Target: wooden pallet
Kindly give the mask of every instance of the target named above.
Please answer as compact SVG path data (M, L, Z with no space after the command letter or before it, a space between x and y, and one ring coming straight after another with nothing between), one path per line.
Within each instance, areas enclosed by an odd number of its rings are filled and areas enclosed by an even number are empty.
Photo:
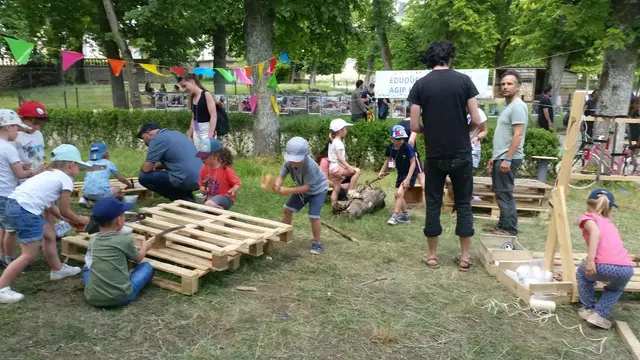
M513 236L505 236L489 234L482 234L480 237L480 241L478 246L477 255L483 265L489 274L496 276L497 268L496 262L505 261L526 261L532 259L533 257L531 253L517 241L517 237ZM511 242L514 246L513 250L506 250L502 249L502 245L506 242Z
M178 226L184 227L167 234L155 241L145 260L151 263L157 270L182 277L180 283L159 278L154 281L156 285L185 294L191 295L197 291L199 278L212 271L235 270L240 266L240 255L259 256L273 247L274 242L285 243L291 242L293 227L283 223L183 201L177 201L169 204L163 204L150 208L144 208L139 211L148 217L140 221L126 224L134 230L133 236L139 246L144 240L157 235L166 230L174 229ZM63 255L83 262L83 255L80 250L87 247L90 236L85 233L77 236L65 237L62 241Z
M122 190L123 195L139 195L139 199L142 200L152 199L154 197L154 193L146 188L139 184L137 177L130 177L126 179L134 184L134 188L130 189L125 189L125 185L116 179L109 180L109 186L114 187L119 186ZM74 188L72 196L76 196L79 200L82 196L83 192L83 188L84 182L74 182Z

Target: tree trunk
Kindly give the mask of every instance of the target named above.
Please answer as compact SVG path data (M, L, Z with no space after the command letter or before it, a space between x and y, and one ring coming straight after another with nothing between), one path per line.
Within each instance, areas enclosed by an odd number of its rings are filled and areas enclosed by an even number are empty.
M293 63L290 68L291 71L290 76L290 83L293 84L295 79L296 79L296 67L295 63Z
M273 54L274 28L275 22L275 2L268 0L245 0L245 12L244 35L246 47L246 59L248 64L259 64L271 58ZM259 71L253 71L252 76L254 84L251 89L251 94L258 97L257 108L254 115L255 119L253 128L254 150L254 155L276 155L280 153L280 133L279 120L275 113L271 103L271 95L273 95L273 89L267 88L268 79L259 79Z
M132 105L134 109L141 109L142 107L140 96L140 92L136 76L136 70L129 47L120 32L118 20L111 0L103 0L104 7L109 24L117 45L123 56L123 58L126 62L125 69L128 79L131 105Z
M507 40L501 40L496 46L496 48L494 58L494 67L497 68L501 67L503 65L506 49L510 42L510 38L505 39Z
M310 85L316 85L317 67L318 67L317 62L316 60L312 60L312 65L310 71Z
M382 8L381 4L381 0L373 0L372 4L374 15L374 22L376 30L378 37L381 54L383 61L385 70L393 70L392 61L392 57L387 36L386 28L388 16Z
M124 77L122 74L119 76L115 76L108 64L109 70L113 107L116 108L129 109L124 83ZM102 0L95 0L97 10L100 32L103 34L107 34L111 32L110 26ZM114 40L106 37L101 40L101 41L104 52L107 58L119 59L120 55L118 47Z
M365 78L365 89L370 83L370 82L373 70L375 63L375 55L371 54L368 61L367 66L367 68Z
M552 104L555 106L562 106L562 102L560 96L560 91L564 69L569 55L559 55L551 57L550 62L550 85L552 88Z
M372 188L365 186L360 186L358 190L362 196L362 199L355 199L337 202L333 209L333 214L342 214L346 215L350 218L360 218L362 215L375 212L377 210L385 207L385 201L386 193L382 190L378 188Z
M227 33L225 27L218 25L213 35L213 58L214 68L226 68L227 48L226 50L227 42ZM214 93L217 94L222 95L226 94L226 86L227 82L225 78L217 71L214 78Z

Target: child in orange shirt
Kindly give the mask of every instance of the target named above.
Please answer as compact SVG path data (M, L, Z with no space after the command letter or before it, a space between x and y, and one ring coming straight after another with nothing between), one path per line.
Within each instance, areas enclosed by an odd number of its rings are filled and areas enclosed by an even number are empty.
M241 186L241 181L231 167L233 160L232 154L229 149L223 147L221 142L214 138L209 138L208 141L201 143L201 147L196 156L201 159L204 165L201 169L199 182L200 186L200 191L205 195L205 205L226 210L230 209L236 200L236 194Z

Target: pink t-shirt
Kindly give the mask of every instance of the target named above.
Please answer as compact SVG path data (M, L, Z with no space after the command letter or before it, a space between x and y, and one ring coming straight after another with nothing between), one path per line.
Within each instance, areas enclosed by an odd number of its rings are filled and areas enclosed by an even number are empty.
M584 227L584 223L588 220L593 220L596 224L600 232L600 241L596 253L595 263L600 264L607 264L625 266L633 266L634 264L629 257L628 252L625 248L617 228L609 219L596 214L586 213L579 218L579 226L582 232L583 237L588 247L589 244L589 233Z

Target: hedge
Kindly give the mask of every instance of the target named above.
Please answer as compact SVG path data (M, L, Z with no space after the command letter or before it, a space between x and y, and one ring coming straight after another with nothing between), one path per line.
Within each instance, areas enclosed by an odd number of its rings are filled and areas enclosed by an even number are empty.
M95 141L103 141L111 146L120 146L140 149L140 143L135 136L140 125L148 121L155 121L164 127L186 132L191 116L190 111L183 110L175 111L134 111L111 109L97 111L77 109L52 109L49 114L50 119L44 129L45 135L51 146L61 143L69 143L84 147ZM361 167L376 170L381 166L384 160L384 150L389 141L389 131L394 122L385 121L360 122L349 128L349 134L345 139L349 161ZM282 149L288 139L294 136L300 136L309 140L312 154L318 152L326 144L329 124L334 117L310 116L298 116L289 118L281 118L280 125ZM229 113L230 131L227 141L241 157L250 155L252 147L252 129L253 119L251 115L239 113ZM529 128L526 135L525 148L526 160L531 160L530 156L557 156L560 144L556 134L542 129ZM487 175L486 164L491 155L493 128L491 128L488 137L483 141L481 165L477 175ZM522 171L530 176L535 174L535 162L526 161ZM419 139L417 147L424 157L424 142Z

